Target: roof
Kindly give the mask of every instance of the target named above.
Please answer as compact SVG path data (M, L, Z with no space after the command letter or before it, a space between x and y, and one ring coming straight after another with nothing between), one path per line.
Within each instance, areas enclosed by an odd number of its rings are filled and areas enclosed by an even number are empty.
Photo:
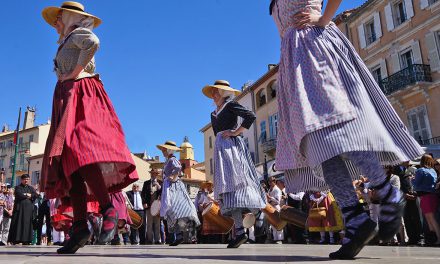
M377 2L382 2L378 0L368 0L365 2L360 6L354 10L354 12L347 17L346 21L352 21L357 18L369 7L373 5Z
M44 124L36 126L35 126L25 129L20 129L19 131L20 133L27 132L32 130L37 129L40 127L49 125L51 124ZM11 131L3 132L0 133L0 138L2 137L6 137L14 134L15 130Z

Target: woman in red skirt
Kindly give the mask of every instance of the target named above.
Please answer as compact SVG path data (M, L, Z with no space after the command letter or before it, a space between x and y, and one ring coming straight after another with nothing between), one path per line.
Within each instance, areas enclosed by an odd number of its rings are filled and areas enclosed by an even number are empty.
M70 197L74 215L72 236L66 245L58 250L58 254L68 254L75 253L79 248L84 246L90 235L87 225L87 202L91 197L99 202L101 213L103 217L103 224L98 243L103 244L111 241L116 231L118 219L118 213L112 205L109 196L109 192L116 192L138 179L130 152L127 147L121 125L99 77L95 72L94 55L99 46L99 40L92 30L101 24L101 20L95 16L85 12L82 4L75 2L64 2L61 7L46 7L42 13L43 17L48 24L54 27L60 35L59 46L54 62L58 81L54 92L51 128L46 145L42 171L42 188L49 198L62 197Z

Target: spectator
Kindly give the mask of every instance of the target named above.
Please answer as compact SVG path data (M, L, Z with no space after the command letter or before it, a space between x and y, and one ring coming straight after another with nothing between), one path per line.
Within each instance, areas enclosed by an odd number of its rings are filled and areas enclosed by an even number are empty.
M132 209L142 217L143 221L143 223L145 223L145 219L144 208L142 202L141 192L139 190L139 184L135 182L132 186L132 191L129 191L126 193L129 200L132 206ZM130 239L132 245L139 244L144 245L146 241L146 231L145 224L142 224L139 229L135 229L131 228Z
M15 191L15 200L10 230L8 238L8 242L12 244L16 244L21 243L24 245L28 245L32 242L33 236L33 228L32 224L34 207L34 202L37 197L37 193L33 187L29 185L30 178L28 174L24 174L21 178L21 184L16 186Z
M281 205L282 196L282 192L278 186L276 185L276 181L275 177L271 177L269 180L270 190L269 188L269 193L267 193L267 201L279 212L281 208L280 203ZM278 231L274 226L271 226L272 230L273 239L277 244L281 244L284 239L284 234L283 230Z
M420 164L421 168L417 169L413 182L414 188L420 197L420 206L428 224L430 232L435 232L436 239L435 245L440 245L440 228L435 216L437 210L439 205L439 199L436 193L437 174L433 168L435 164L434 159L429 155L424 155L422 156Z
M146 213L147 224L146 233L146 244L161 244L162 241L160 235L160 214L152 215L151 206L153 202L157 200L160 201L161 190L161 186L157 178L160 174L157 168L153 168L149 171L151 176L150 180L144 182L141 194L142 198L143 207Z
M10 224L11 224L11 219L13 211L14 199L13 194L13 190L9 184L6 184L4 188L2 188L2 191L5 197L5 202L3 208L3 218L0 225L0 246L3 246L7 244L8 237Z

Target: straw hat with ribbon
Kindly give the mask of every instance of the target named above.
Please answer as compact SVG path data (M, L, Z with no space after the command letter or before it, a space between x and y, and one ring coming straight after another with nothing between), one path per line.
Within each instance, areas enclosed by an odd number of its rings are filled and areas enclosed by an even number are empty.
M165 143L161 145L157 145L157 148L161 150L165 149L177 151L181 151L182 150L178 147L177 146L175 142L171 141L166 141Z
M66 1L60 6L62 7L55 7L53 6L44 8L42 12L42 15L45 20L49 25L54 26L54 24L57 18L57 16L60 10L67 10L67 11L76 13L91 17L94 19L94 28L98 27L102 22L103 21L99 18L89 13L85 12L84 6L80 3L71 1Z
M229 82L225 80L219 80L215 81L214 85L206 85L202 90L203 94L209 98L213 99L212 95L212 91L213 89L217 89L226 91L233 92L236 96L240 94L241 92L238 90L231 87L230 86Z
M200 183L200 188L202 189L209 188L213 186L213 182L209 181L205 181Z

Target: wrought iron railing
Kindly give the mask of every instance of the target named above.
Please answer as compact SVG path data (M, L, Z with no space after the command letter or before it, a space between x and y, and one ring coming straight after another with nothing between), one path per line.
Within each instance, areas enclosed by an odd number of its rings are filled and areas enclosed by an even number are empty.
M267 153L268 152L276 149L276 139L271 139L273 138L266 140L262 142L262 148L264 153Z
M435 137L423 140L421 139L418 140L421 145L424 146L438 144L440 144L440 135L439 137Z
M431 70L429 65L419 64L412 64L406 68L386 78L379 82L379 85L382 89L385 95L389 95L399 90L401 90L410 85L414 84L418 82L432 82Z

